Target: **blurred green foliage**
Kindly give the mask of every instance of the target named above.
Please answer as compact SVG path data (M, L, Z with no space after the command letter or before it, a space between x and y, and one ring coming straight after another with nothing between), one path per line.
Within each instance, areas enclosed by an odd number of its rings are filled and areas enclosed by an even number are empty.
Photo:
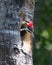
M33 52L33 56L34 62L33 60L34 64L35 65L52 65L52 0L35 0L35 12L34 17L35 27L35 31L34 36L35 34L34 42L33 46L34 46Z

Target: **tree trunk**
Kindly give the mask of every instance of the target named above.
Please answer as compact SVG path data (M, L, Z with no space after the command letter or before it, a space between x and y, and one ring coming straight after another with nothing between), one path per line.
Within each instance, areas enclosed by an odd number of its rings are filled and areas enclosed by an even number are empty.
M33 19L34 5L34 4L33 0L0 0L0 65L33 65L33 64L32 60L33 62L32 55L32 43L33 33L32 29L33 30L32 28L31 32L32 32L31 34L30 32L26 30L24 35L23 33L24 33L24 31L20 31L22 26L23 24L24 26L23 22L24 20L27 24L27 21L32 21ZM23 34L22 36L21 34L22 34Z

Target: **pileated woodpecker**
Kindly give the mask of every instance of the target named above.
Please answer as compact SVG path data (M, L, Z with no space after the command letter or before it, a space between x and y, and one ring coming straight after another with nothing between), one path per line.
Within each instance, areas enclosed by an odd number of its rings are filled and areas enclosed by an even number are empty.
M32 33L33 33L33 21L28 21L30 22L26 22L22 23L21 30L21 36L25 35L26 31L28 31Z

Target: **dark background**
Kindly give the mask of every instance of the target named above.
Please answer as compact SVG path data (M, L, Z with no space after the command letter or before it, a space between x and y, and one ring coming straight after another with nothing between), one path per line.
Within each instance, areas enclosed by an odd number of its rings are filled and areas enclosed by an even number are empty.
M34 42L33 47L34 45L33 49L34 47L33 52L33 56L34 62L33 60L34 65L52 65L52 0L35 0L35 7L34 20L34 28L35 26L34 31L34 36L35 34Z

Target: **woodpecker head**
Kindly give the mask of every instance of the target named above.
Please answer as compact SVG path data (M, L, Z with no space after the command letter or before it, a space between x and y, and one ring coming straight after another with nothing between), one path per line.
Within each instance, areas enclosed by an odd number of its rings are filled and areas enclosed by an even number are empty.
M27 24L27 25L29 28L33 28L33 21L29 21Z
M22 29L21 32L21 37L23 37L26 33L26 31L31 32L33 32L33 21L28 21L30 22L23 21L21 28ZM27 29L26 30L26 28L27 28Z

